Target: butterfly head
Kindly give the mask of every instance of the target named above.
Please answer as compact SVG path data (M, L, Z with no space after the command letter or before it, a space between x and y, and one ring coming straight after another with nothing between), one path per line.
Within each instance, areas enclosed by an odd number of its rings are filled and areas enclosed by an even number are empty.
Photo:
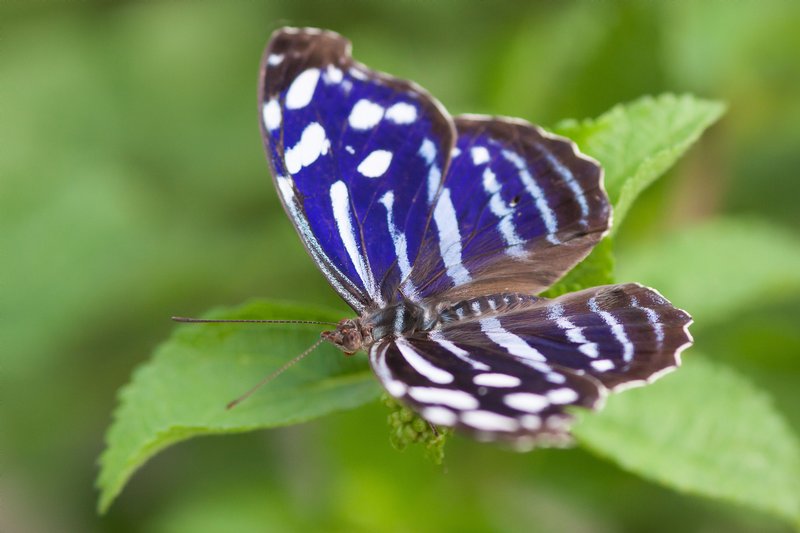
M358 319L344 319L340 321L335 330L322 332L322 338L332 343L346 354L350 355L365 347L369 346L373 341L371 330L371 326L366 326Z

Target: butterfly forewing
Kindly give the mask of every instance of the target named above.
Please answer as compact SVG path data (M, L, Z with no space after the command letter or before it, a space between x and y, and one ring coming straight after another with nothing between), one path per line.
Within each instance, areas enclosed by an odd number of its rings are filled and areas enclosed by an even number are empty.
M264 58L260 96L263 132L272 169L280 196L312 257L337 291L359 314L369 307L388 305L396 295L397 289L408 274L420 248L428 215L440 186L454 138L452 121L440 105L418 86L368 69L350 58L350 42L335 33L316 30L280 29L274 34ZM406 283L404 291L412 297L414 287Z
M523 291L535 294L548 287L588 254L608 229L611 210L607 196L602 187L602 170L596 162L578 153L570 141L547 134L537 127L519 120L478 116L456 117L457 141L445 182L426 240L438 243L437 253L421 256L411 276L423 295L439 295L452 288L462 296L487 294L499 286L508 291Z

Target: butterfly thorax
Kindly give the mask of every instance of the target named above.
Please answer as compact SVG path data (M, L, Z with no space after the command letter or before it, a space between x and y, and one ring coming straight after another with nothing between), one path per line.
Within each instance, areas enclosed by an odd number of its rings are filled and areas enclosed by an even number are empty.
M405 299L399 303L368 312L363 317L341 320L335 330L322 332L322 338L332 343L348 355L369 347L377 341L390 336L408 336L418 332L424 332L456 322L499 312L508 312L534 303L541 298L531 295L516 293L503 293L467 299L456 302L427 302L418 304Z

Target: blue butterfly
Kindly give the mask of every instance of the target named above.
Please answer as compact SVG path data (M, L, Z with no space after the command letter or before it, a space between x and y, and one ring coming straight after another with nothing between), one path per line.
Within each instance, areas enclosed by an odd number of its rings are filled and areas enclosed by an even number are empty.
M689 314L676 308L654 290L635 284L597 287L551 299L538 296L586 256L609 230L612 209L602 184L602 167L568 141L521 120L479 115L452 116L421 86L369 69L351 58L349 41L336 33L317 29L282 28L274 33L264 55L259 90L262 133L271 169L280 198L305 247L330 284L358 315L321 334L347 354L363 349L385 390L432 424L455 428L482 440L497 440L519 445L559 445L569 442L570 405L599 409L608 391L647 383L679 365L681 351L691 344Z

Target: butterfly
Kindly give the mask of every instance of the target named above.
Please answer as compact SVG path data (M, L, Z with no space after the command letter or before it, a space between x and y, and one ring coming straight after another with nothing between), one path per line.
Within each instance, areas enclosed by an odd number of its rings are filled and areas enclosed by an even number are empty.
M680 352L691 344L690 317L652 289L634 283L596 287L551 299L539 296L586 256L609 231L612 212L599 163L579 152L574 143L522 120L482 115L451 116L438 101L419 85L371 69L351 58L351 43L339 34L321 29L287 27L275 31L264 54L259 85L260 124L271 171L282 204L314 262L333 288L357 314L321 335L348 355L364 349L375 374L387 392L433 425L454 428L483 441L499 441L520 445L557 445L570 442L571 405L598 410L609 392L647 383L680 365Z

